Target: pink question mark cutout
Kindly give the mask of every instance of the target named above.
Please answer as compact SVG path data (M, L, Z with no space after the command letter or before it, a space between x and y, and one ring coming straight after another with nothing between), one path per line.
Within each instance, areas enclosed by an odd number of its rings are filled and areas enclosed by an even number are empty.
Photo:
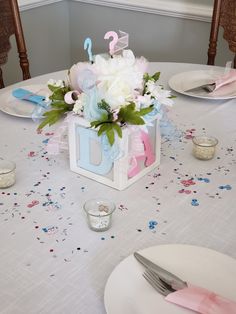
M105 34L104 39L108 39L112 37L112 39L109 44L109 51L111 55L114 53L114 49L116 44L118 40L118 36L116 32L113 31L109 31Z

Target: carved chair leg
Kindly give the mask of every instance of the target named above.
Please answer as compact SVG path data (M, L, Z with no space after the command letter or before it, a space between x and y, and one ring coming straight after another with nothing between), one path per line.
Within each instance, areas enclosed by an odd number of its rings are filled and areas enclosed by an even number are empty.
M212 14L211 30L209 44L208 55L208 59L207 64L210 65L214 65L215 61L216 52L218 35L219 27L220 14L221 4L222 0L215 0L214 3L213 16Z
M0 88L4 88L5 86L4 85L2 73L2 69L0 67Z
M25 42L23 34L22 24L21 23L20 14L18 6L17 0L11 0L11 6L14 17L15 15L14 23L16 32L15 34L18 50L20 62L20 64L23 74L23 79L25 80L30 78L29 65Z
M29 69L29 64L27 55L26 51L24 52L19 52L20 65L22 70L23 76L23 80L30 79L31 77Z

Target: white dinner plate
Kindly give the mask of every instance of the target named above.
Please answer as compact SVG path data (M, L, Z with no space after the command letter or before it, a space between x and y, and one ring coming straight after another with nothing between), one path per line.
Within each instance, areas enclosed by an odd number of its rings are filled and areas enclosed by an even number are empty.
M199 70L197 71L192 71L180 73L175 75L171 77L168 83L171 89L181 94L193 97L214 100L223 100L236 98L236 90L231 93L230 95L212 96L206 91L203 90L199 91L195 91L189 92L185 91L202 85L205 84L211 83L211 82L224 74L224 72L215 71L211 70Z
M236 260L230 257L215 251L206 248L186 245L164 245L152 247L140 251L140 253L165 269L170 271L182 279L195 285L208 289L229 299L236 301ZM193 312L189 310L168 302L146 282L142 275L144 268L132 255L122 261L114 270L111 274L106 284L104 296L104 301L107 314L151 314L155 313L162 314L192 314Z
M12 95L12 90L10 89L4 93L0 95L0 110L3 112L13 116L25 118L31 118L32 113L35 108L36 105L28 101L22 100L20 100L16 98ZM25 89L42 96L46 96L49 94L49 90L46 85L40 85L36 84L34 85L23 86L19 88L21 88Z

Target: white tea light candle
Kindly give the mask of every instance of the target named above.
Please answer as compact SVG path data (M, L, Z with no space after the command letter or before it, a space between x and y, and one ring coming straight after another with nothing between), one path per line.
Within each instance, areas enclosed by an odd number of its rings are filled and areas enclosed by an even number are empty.
M6 188L12 186L15 182L15 170L16 166L14 162L9 161L5 160L0 160L0 188Z
M105 231L109 229L111 225L112 215L115 209L115 204L107 200L99 199L93 199L86 201L84 205L84 209L87 215L87 218L88 224L90 228L91 229L95 231Z
M217 139L213 137L203 136L194 136L192 142L193 140L193 155L198 159L205 160L209 160L213 158L215 154L216 145L218 144L218 140Z

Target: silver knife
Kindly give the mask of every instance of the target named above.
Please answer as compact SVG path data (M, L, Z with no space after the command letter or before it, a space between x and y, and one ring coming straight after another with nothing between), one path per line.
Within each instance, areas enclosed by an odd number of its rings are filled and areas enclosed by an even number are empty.
M135 251L134 256L138 261L139 262L148 269L152 271L158 275L158 277L172 287L173 289L178 290L182 289L186 287L187 287L187 283L179 278L175 275L168 271L162 268L156 264L151 261L140 254L136 252Z

